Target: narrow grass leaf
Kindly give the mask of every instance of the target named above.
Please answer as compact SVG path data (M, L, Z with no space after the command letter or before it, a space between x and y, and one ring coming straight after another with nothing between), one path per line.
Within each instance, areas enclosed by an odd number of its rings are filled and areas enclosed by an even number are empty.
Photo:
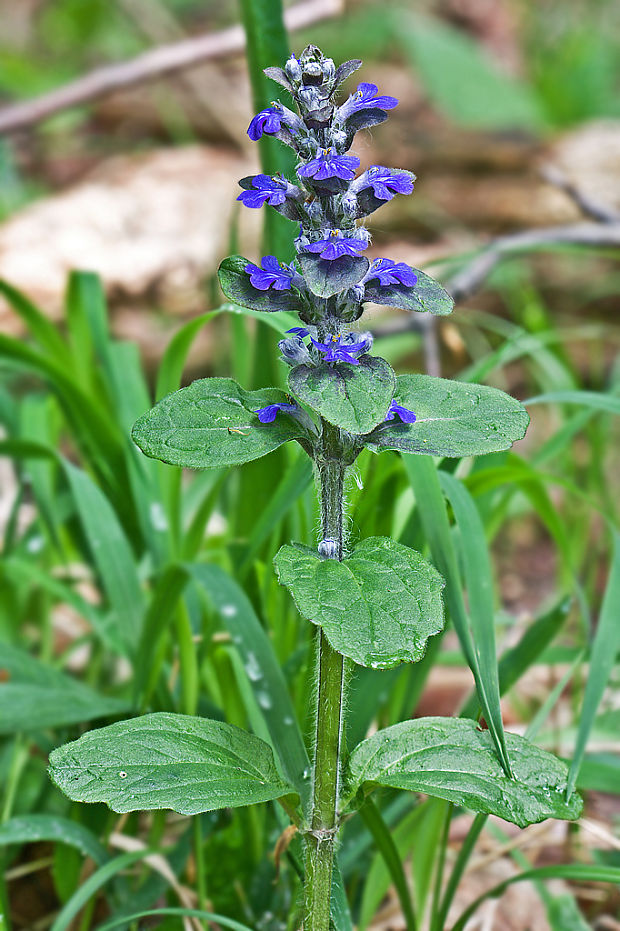
M282 763L285 776L292 784L305 802L309 799L310 786L309 777L310 765L306 749L297 723L294 709L282 671L268 636L258 619L250 602L240 587L220 566L193 564L188 567L192 575L204 589L241 656L247 674L268 727L274 747Z
M590 653L590 669L585 691L575 746L572 757L567 788L567 799L575 787L589 735L604 691L606 687L620 647L620 625L618 621L618 606L620 602L620 534L613 530L613 548L609 576L602 604L597 627Z
M440 484L452 507L459 532L461 547L461 553L469 605L469 613L474 649L478 659L479 673L485 696L485 713L491 715L491 721L486 721L501 749L501 760L510 767L505 741L500 704L500 694L495 637L493 582L491 564L483 525L473 499L461 482L447 473L439 472Z
M198 909L169 907L138 912L116 919L108 920L97 926L97 931L112 931L120 927L124 928L143 918L173 917L202 919L207 922L212 922L217 926L221 926L236 931L254 931L249 927L222 915Z
M128 711L129 707L127 702L98 693L75 679L38 660L16 647L5 643L0 646L0 734L13 734L22 731L39 731L46 728L66 726L110 715L118 715Z
M524 402L524 406L530 406L547 403L564 403L574 405L578 405L605 412L620 415L620 397L600 392L584 391L561 391L551 392L535 396Z
M473 643L463 596L456 556L438 474L434 464L428 457L405 457L403 463L411 482L433 560L446 582L444 600L458 636L466 660L473 674L481 704L504 771L510 774L510 764L506 753L502 727L499 731L496 725L497 709L493 710L494 697L487 695L479 664L478 656Z
M392 835L384 821L379 810L371 800L367 799L360 809L360 814L366 826L373 836L376 846L382 857L392 879L403 914L407 931L415 931L417 926L410 891L403 868L402 860Z
M109 859L109 854L94 834L82 824L61 816L41 813L31 813L14 817L0 825L0 846L45 842L61 843L76 849L85 857L89 857L100 866Z

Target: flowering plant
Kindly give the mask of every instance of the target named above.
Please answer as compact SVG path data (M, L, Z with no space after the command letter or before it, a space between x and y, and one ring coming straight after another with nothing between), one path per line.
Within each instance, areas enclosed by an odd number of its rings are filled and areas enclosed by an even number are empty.
M420 553L385 536L348 544L344 513L348 470L362 450L459 458L504 450L524 435L529 418L520 403L497 389L420 375L396 375L386 360L372 354L372 334L356 327L368 302L441 315L451 312L452 299L434 279L404 263L365 257L371 239L363 220L396 194L411 195L415 178L411 172L374 165L354 177L361 160L349 153L358 131L382 123L399 101L366 82L338 105L339 86L362 64L356 60L336 66L312 45L267 74L292 94L298 113L276 102L253 117L247 133L254 140L269 134L293 149L297 159L296 181L262 174L242 179L239 200L249 208L270 207L299 224L294 262L286 264L269 254L257 264L237 255L224 260L219 273L222 290L232 302L262 313L290 312L299 319L278 344L288 370L288 395L274 387L248 392L229 378L205 378L164 398L136 422L132 437L146 455L180 466L202 468L243 465L289 442L297 442L313 462L320 496L320 533L316 549L299 543L283 546L274 560L279 579L290 591L301 615L316 626L315 716L310 781L277 743L278 720L270 718L271 743L219 720L162 713L149 714L93 732L51 754L51 775L73 800L105 802L116 811L167 808L187 814L276 800L305 843L303 926L306 931L325 931L338 920L339 883L333 882L338 834L343 820L360 811L374 834L377 822L369 796L378 786L421 792L482 813L492 813L522 826L551 817L576 818L581 800L567 792L566 765L519 737L502 731L497 683L481 680L477 650L466 624L457 629L476 680L487 731L470 719L432 718L405 721L378 732L345 751L342 738L344 698L352 663L379 670L422 659L428 642L444 627L443 577ZM454 593L448 603L455 627L463 607Z

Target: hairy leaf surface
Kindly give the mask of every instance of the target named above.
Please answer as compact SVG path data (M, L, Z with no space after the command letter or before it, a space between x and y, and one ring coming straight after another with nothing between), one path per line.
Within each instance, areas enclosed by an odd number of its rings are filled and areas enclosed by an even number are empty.
M388 668L404 662L416 662L422 658L428 638L439 632L444 624L441 591L444 583L438 572L415 551L388 538L372 536L356 546L351 555L342 561L320 559L313 550L300 544L283 546L275 557L275 564L280 580L291 592L301 614L322 629L333 648L360 665L375 668Z
M50 754L50 774L57 786L73 800L84 802L105 802L113 811L124 812L137 810L168 809L187 815L228 807L236 807L277 799L294 791L281 780L276 768L272 751L267 743L237 727L214 720L161 712L121 722L87 733L78 740L57 749Z
M320 297L327 298L341 291L351 288L361 280L369 269L369 260L362 256L343 256L334 260L326 260L317 255L310 253L303 253L298 257L305 280L313 293Z
M465 808L498 816L523 827L550 817L572 820L578 818L582 807L582 799L575 793L566 801L568 767L553 755L514 734L505 734L514 776L511 780L505 773L494 750L491 734L469 719L431 717L400 723L378 732L358 745L352 752L348 767L348 793L351 798L361 788L368 790L375 784L414 791L445 799Z
M261 424L253 411L274 403L287 401L286 394L275 389L265 389L249 392L241 388L234 380L226 378L209 378L195 381L191 385L165 397L135 422L132 433L133 439L146 455L171 464L191 468L210 468L243 464L267 454L289 440L306 437L308 432L296 419L280 411L273 423Z
M312 409L331 423L353 434L366 434L384 420L393 396L395 381L394 373L388 363L379 357L363 356L357 366L344 362L333 364L323 363L316 366L300 365L291 370L289 377L290 390Z
M394 449L402 452L449 457L480 455L507 449L524 435L530 420L527 412L517 400L498 389L487 386L475 385L417 374L397 376L395 401L416 414L416 422L410 425L393 420L379 427L366 439L366 445L377 452L387 449Z

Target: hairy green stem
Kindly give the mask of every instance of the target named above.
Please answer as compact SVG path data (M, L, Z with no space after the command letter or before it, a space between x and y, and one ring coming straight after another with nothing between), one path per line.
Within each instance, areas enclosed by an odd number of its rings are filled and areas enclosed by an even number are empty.
M329 931L332 876L337 832L337 813L343 706L343 692L345 675L344 658L331 647L321 629L317 635L318 648L317 671L317 704L313 775L313 794L309 828L306 833L306 870L304 894L304 931ZM344 479L346 468L343 458L339 430L323 421L321 457L317 463L320 483L322 541L328 543L327 550L320 552L328 558L342 559L343 550L344 496Z

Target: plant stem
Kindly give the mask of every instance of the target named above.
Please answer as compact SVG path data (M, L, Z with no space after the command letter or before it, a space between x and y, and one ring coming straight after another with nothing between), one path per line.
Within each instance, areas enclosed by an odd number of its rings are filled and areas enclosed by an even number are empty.
M329 931L332 875L337 831L337 811L342 723L344 675L344 658L331 647L321 629L318 633L316 736L313 769L313 795L309 829L306 835L306 872L304 894L305 918L303 931ZM332 558L343 559L344 478L346 467L343 458L339 430L322 421L322 454L317 464L320 482L322 539L335 543Z

